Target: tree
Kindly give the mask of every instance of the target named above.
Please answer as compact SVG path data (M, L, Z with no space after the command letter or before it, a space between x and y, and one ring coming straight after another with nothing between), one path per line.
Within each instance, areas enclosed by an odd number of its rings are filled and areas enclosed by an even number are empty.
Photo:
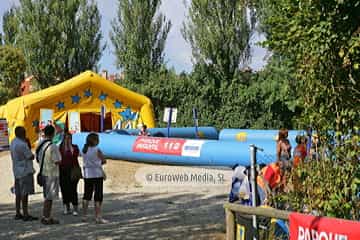
M360 138L360 71L359 67L360 59L360 1L343 1L339 0L319 1L310 1L306 0L294 1L256 0L256 4L264 31L268 34L265 44L275 53L288 58L294 62L298 93L304 106L303 116L300 120L303 126L312 126L320 137L320 145L318 153L319 161L313 161L305 164L291 174L299 183L284 196L289 202L294 209L300 211L305 206L311 210L315 210L320 214L355 219L359 219L359 199L358 194L360 187L359 142Z
M250 48L249 44L251 28L249 20L247 16L247 8L246 1L240 0L193 0L189 9L189 20L183 27L182 32L185 39L190 43L195 61L200 64L204 64L211 68L216 74L215 84L218 89L223 81L226 83L230 83L238 71L240 64L246 62L250 56Z
M33 75L42 89L70 78L86 70L95 68L98 61L104 48L100 42L102 36L100 32L100 15L96 4L93 0L89 1L83 0L66 0L62 1L46 0L20 0L20 5L15 15L19 25L16 37L16 45L23 50L27 64L27 69L29 73Z
M241 128L274 129L278 129L282 127L293 129L296 125L294 119L299 116L302 110L300 106L294 85L294 70L293 63L287 59L275 55L270 58L265 69L254 73L242 72L225 88L221 88L222 102L222 107L218 110L217 115L223 118L218 120L219 124L223 121L227 126L222 127ZM242 84L244 78L247 78L247 85Z
M20 50L8 45L0 46L0 86L1 104L6 103L8 99L14 98L19 95L20 90L20 86L23 79L26 66L25 60L23 55Z
M259 0L267 10L261 11L266 13L263 22L267 29L269 39L265 43L275 52L292 58L296 64L297 70L297 77L304 101L307 118L307 122L321 129L330 128L341 131L348 128L347 123L355 124L353 115L359 114L360 106L360 71L359 67L360 59L359 55L360 51L360 4L355 1L331 1L314 3L310 1L289 2L285 1ZM330 124L324 124L330 120Z
M164 63L164 50L166 39L171 27L171 22L166 20L163 14L158 12L162 0L119 0L118 15L116 19L112 23L113 32L111 34L111 40L115 48L115 52L117 60L117 64L124 72L126 77L137 83L144 83L150 73L159 71Z
M16 36L18 29L18 24L17 20L15 16L16 9L15 7L11 7L3 16L3 33L4 31L3 40L4 44L9 45L14 45L16 42Z

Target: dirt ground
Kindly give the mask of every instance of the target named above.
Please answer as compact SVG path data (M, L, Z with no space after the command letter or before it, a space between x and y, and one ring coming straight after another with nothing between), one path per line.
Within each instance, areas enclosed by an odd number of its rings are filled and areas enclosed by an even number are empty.
M101 240L126 239L225 239L225 217L222 205L227 199L227 194L229 190L231 171L227 169L212 169L200 167L187 167L156 165L115 160L109 160L105 168L107 179L104 184L103 216L110 222L108 224L98 225L92 220L86 223L81 222L81 216L62 215L62 208L61 197L54 202L53 215L60 220L61 225L45 226L38 221L26 222L13 220L14 214L14 196L10 191L13 181L9 152L0 152L0 239L54 239L58 240L73 239L97 239ZM42 205L42 189L36 186L36 194L30 197L30 213L35 216L41 217ZM80 201L83 191L83 182L81 179L78 188ZM181 175L182 179L172 179L174 175ZM38 169L37 162L33 166ZM90 213L94 212L91 207Z

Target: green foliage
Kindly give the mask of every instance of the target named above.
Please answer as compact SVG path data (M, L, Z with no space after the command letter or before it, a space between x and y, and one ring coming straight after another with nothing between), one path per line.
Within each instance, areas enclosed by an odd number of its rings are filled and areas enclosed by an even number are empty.
M6 103L8 99L18 96L21 83L22 82L26 66L25 60L23 55L20 50L8 45L0 46L0 94L1 104Z
M275 53L292 60L296 69L295 76L297 83L297 91L304 108L303 115L299 122L303 126L312 126L320 136L321 144L320 148L323 152L319 161L311 161L297 170L297 176L300 180L300 184L285 197L294 209L300 211L304 205L325 215L355 219L359 218L359 200L356 196L359 190L359 174L360 170L359 157L360 95L360 71L359 67L360 39L360 1L310 1L306 0L296 1L257 0L256 3L263 28L267 35L265 45L271 48Z
M158 11L162 0L149 0L145 1L141 0L119 0L118 16L112 23L113 32L111 34L111 39L115 49L115 53L117 60L117 65L124 71L126 78L137 83L145 83L150 73L159 71L164 62L164 50L166 39L171 27L170 21L167 21L164 15Z
M162 68L158 72L149 74L146 82L140 84L135 82L130 79L126 78L124 80L118 81L119 84L130 89L141 93L147 96L151 99L154 106L156 121L156 125L159 127L166 125L162 122L163 118L163 112L165 107L177 107L179 112L176 125L179 126L192 126L191 109L193 105L192 99L198 92L191 81L191 79L185 74L177 75L173 69L169 70Z
M242 73L233 80L231 84L221 90L222 102L218 115L224 117L217 122L226 122L226 127L237 128L250 128L271 129L283 127L291 129L295 126L294 119L299 116L302 110L293 87L294 77L292 63L284 59L282 60L278 57L272 57L265 69L256 73L250 73L246 72ZM248 85L240 84L243 82L248 82Z
M100 16L99 11L94 1L78 0L66 0L62 1L44 0L21 0L20 5L15 14L16 20L19 24L16 36L16 45L23 50L27 64L27 69L29 73L33 75L43 89L44 88L68 79L86 70L94 69L101 55L103 49L100 45L101 36L100 29Z
M340 130L348 130L347 124L356 125L353 121L356 114L359 120L360 104L360 69L358 69L360 45L359 41L360 33L360 1L348 1L344 2L334 1L319 2L305 1L284 1L260 0L267 9L263 22L268 32L268 39L265 43L274 51L284 56L294 59L297 69L297 77L305 106L304 121L311 124L317 129L325 130L330 128Z
M3 15L3 33L4 31L3 40L4 44L9 45L14 45L16 42L16 35L18 30L18 26L19 24L15 16L16 8L12 7Z
M251 27L247 15L246 6L246 1L238 0L192 0L189 9L189 17L188 21L184 26L182 30L184 38L191 44L193 56L198 64L206 65L211 68L215 75L215 84L218 89L223 81L225 83L230 83L239 70L239 65L249 59L250 53L250 48L249 44Z
M240 70L240 65L247 62L250 56L249 42L254 22L253 7L246 1L236 0L228 1L218 0L214 1L200 0L192 0L189 9L189 18L182 30L184 37L191 44L193 56L196 61L193 72L189 76L191 85L196 89L192 98L183 103L192 104L186 106L195 106L199 109L200 120L209 125L213 125L219 128L278 128L282 126L291 128L293 124L293 118L298 115L301 110L298 106L298 101L291 85L294 78L292 71L294 68L290 60L282 60L278 57L272 59L272 63L265 70L255 73ZM191 112L186 116L191 117Z
M290 205L294 210L301 211L305 209L310 212L315 212L319 215L325 215L333 217L337 217L358 220L360 217L360 199L357 195L360 190L359 147L358 143L360 140L359 135L353 135L353 137L346 140L342 146L338 146L329 153L329 149L320 148L320 152L322 152L320 161L312 160L301 165L289 175L288 187L289 191L276 197L277 201L290 203Z
M190 74L182 74L178 75L172 70L168 70L164 68L157 73L149 74L148 81L142 84L135 83L128 79L122 80L119 84L135 91L140 92L151 99L154 106L157 120L157 126L167 126L162 122L163 116L164 107L178 107L178 114L176 126L193 126L192 112L192 108L197 107L199 114L199 125L215 126L219 129L226 128L280 128L281 126L293 128L293 119L300 114L300 110L297 104L296 98L292 91L289 83L292 79L290 74L291 68L291 63L280 62L279 58L274 58L266 69L257 73L245 72L241 72L237 76L226 88L216 89L212 80L211 73L208 66L204 65L196 65L194 71ZM244 82L248 83L246 86Z

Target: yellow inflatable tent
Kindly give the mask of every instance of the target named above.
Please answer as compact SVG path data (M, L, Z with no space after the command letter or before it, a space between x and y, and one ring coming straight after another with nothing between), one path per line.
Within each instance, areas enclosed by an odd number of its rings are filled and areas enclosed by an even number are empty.
M52 120L62 122L68 124L70 114L74 112L80 116L81 123L80 125L81 131L95 131L99 130L100 117L101 107L106 111L105 124L109 128L116 126L119 128L127 127L134 128L140 123L145 124L150 128L155 127L154 118L153 107L149 98L124 88L114 83L109 81L90 71L86 71L78 76L59 84L37 92L10 100L7 104L0 107L0 117L7 119L10 134L10 139L14 139L14 128L21 125L25 127L27 131L27 136L33 144L39 138L39 124L41 112L50 110L53 114Z

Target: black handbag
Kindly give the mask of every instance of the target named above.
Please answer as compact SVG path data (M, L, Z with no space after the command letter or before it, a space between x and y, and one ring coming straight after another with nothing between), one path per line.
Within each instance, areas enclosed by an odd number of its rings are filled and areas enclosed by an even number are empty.
M51 144L51 140L45 140L36 150L36 157L37 161L41 163L40 168L40 170L38 174L37 175L37 184L41 187L45 186L44 185L44 175L43 177L42 173L44 162L45 153L47 149ZM41 148L43 147L46 142L50 143L47 145L42 153L41 162L39 157L39 155L38 157Z
M40 173L38 173L37 176L37 184L41 187L45 186L44 185L44 178L42 174Z

